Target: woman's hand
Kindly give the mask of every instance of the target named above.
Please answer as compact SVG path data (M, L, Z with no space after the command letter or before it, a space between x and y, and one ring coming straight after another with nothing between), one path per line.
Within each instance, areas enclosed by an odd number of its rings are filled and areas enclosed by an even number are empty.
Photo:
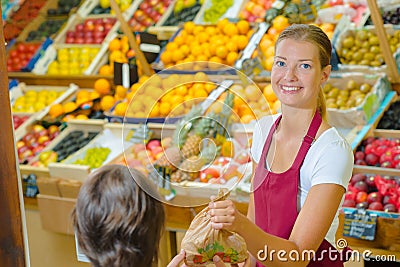
M239 221L244 217L236 208L234 204L231 200L222 200L224 201L209 202L209 210L208 212L211 217L211 226L215 229L226 229L231 231L238 232L238 226L240 225Z

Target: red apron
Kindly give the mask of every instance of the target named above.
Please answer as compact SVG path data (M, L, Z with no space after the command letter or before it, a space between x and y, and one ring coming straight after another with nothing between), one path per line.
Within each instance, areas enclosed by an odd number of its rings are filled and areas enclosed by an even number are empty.
M254 184L255 224L268 233L283 238L288 239L292 230L298 214L297 206L299 181L300 177L300 168L320 126L322 120L319 112L316 112L311 123L306 136L304 138L300 148L292 165L289 169L284 172L279 174L268 171L266 167L266 156L269 149L273 134L282 117L279 117L271 128L263 148L262 155L255 171ZM317 260L312 260L308 266L316 267L317 266L332 266L343 267L340 254L328 241L324 239L315 255ZM256 267L263 266L258 261ZM321 251L326 251L321 258ZM278 260L275 253L275 260ZM328 257L330 252L332 257ZM329 260L335 259L335 255L337 260Z

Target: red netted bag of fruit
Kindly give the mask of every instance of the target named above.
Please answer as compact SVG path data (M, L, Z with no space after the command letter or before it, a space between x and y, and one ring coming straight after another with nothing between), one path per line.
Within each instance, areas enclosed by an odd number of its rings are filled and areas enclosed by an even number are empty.
M181 246L186 252L185 264L192 267L201 266L213 263L213 259L214 255L218 255L225 263L240 263L245 261L248 255L246 243L242 237L236 233L224 229L220 230L216 230L211 227L210 217L208 213L209 208L207 207L197 214L193 220L182 241ZM220 192L218 199L222 199L227 197L227 193L221 197L221 193Z

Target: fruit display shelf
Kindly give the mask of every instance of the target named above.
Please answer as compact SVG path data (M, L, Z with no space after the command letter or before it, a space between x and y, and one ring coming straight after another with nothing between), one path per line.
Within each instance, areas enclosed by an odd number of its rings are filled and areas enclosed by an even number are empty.
M54 17L52 18L58 17L62 17L66 18L71 14L75 13L75 12L77 8L84 0L67 0L69 1L63 0L47 0L46 3L40 11L39 13L43 16Z
M157 72L169 73L192 74L199 71L202 71L208 74L221 75L235 75L237 70L233 67L235 63L243 60L249 58L256 48L254 41L259 36L263 34L267 29L264 25L260 26L256 24L251 25L244 21L240 21L236 24L225 20L218 25L197 25L190 22L186 23L170 38L168 43L161 51L156 59L152 64L152 68ZM220 31L226 41L221 41Z
M85 137L89 136L89 133L98 133L102 131L104 125L104 121L95 120L91 121L72 120L68 122L67 127L46 146L42 152L50 154L57 145L63 145L67 142L73 142L78 140L65 140L66 136L71 136L71 133L76 132L82 132ZM33 172L38 178L50 178L49 168L45 166L33 166L29 164L20 164L20 169L21 175L28 175ZM40 161L40 154L33 158L30 162L31 163ZM52 155L53 159L51 161L58 160ZM68 153L73 153L71 148L71 151ZM72 176L66 178L74 178Z
M93 15L100 15L95 13L98 13L94 11L96 8L100 6L100 0L85 0L79 7L76 13L81 17L85 17ZM133 15L137 8L138 7L139 1L131 1L131 3L127 9L125 10L121 10L123 11L123 15L125 19ZM105 14L109 14L111 13L109 12ZM110 8L106 8L109 10L110 11Z
M43 41L38 41L30 42L20 41L14 40L14 42L10 43L7 50L8 57L7 58L7 68L9 72L29 72L33 70L40 59L43 58L47 50L51 45L53 41L49 38L47 38Z
M31 42L33 41L42 42L49 38L54 39L61 28L67 21L67 17L46 17L39 15L30 23L24 29L17 37L17 41Z
M324 87L324 93L326 98L328 115L330 122L334 127L351 129L358 125L366 125L377 110L385 97L392 89L390 83L385 74L366 74L358 72L351 73L333 73Z
M333 43L339 58L339 63L338 65L339 71L346 72L359 72L375 74L381 72L389 75L389 71L386 64L384 63L384 59L380 49L379 40L376 35L375 26L368 25L360 29L356 29L350 26L343 29ZM397 66L400 66L400 44L398 41L400 34L400 29L399 25L385 24L384 27L388 37L388 41Z
M236 1L228 1L230 0L221 1L205 0L205 1L193 22L197 24L214 24L219 20L224 18L233 19L237 19L239 16L240 10L242 10L244 5L246 1L242 0ZM231 3L231 4L227 9L226 7ZM223 8L225 8L225 12L223 12Z
M121 132L112 127L110 128L103 124L103 130L92 140L86 145L77 151L70 155L64 161L50 163L48 166L50 174L53 177L78 180L83 181L91 171L92 171L103 165L107 164L126 150L133 144L129 139L123 139Z
M195 20L197 15L198 15L202 5L201 1L199 0L188 1L178 0L173 6L173 8L169 8L165 14L163 19L156 24L156 26L176 26L177 31L179 24Z
M74 84L70 84L70 86L47 86L27 85L24 83L19 83L17 86L12 88L10 92L13 114L19 116L29 116L29 119L24 122L15 132L15 135L17 140L26 134L26 128L36 121L44 118L48 113L50 105L60 103L75 93L79 87Z
M363 140L355 150L355 160L354 171L358 173L364 173L395 176L400 176L400 149L399 151L400 143L400 131L396 130L387 130L371 129L369 133L368 132Z

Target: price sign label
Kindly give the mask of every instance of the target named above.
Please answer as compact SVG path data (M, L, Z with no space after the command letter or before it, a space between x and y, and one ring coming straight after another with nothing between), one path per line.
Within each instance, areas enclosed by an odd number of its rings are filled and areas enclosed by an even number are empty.
M355 210L353 211L346 211L345 214L343 236L351 237L366 240L373 241L375 238L376 229L377 215L365 210Z

